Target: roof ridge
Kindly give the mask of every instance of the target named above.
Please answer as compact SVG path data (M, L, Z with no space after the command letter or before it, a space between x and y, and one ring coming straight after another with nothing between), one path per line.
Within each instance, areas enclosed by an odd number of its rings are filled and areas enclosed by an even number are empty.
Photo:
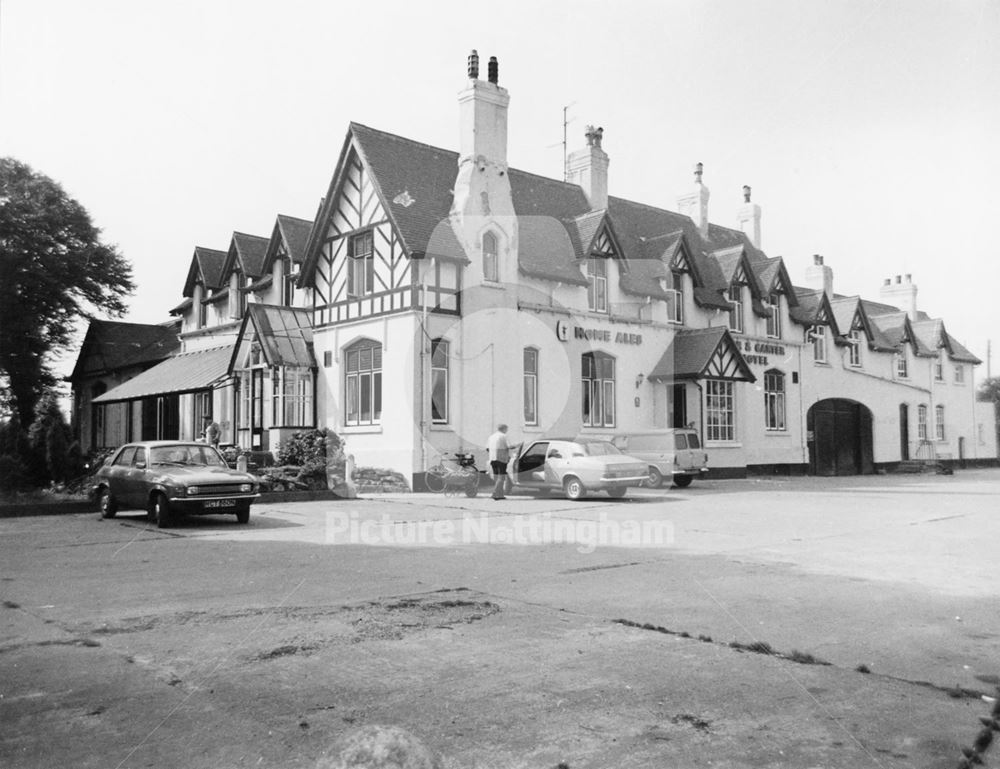
M379 129L354 121L350 121L348 130L352 131L356 128L360 128L366 130L394 139L400 140L412 144L419 145L425 148L458 156L458 151L450 150L406 137L393 133Z

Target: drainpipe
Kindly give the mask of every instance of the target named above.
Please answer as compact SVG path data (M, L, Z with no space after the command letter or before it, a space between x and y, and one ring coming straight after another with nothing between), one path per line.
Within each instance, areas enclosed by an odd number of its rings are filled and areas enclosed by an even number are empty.
M428 374L425 370L426 365L425 340L427 336L426 326L428 317L427 298L427 281L428 273L434 262L434 258L430 257L431 261L424 266L421 277L421 326L419 338L419 402L418 407L420 411L419 427L420 437L420 467L422 471L426 471L428 465L427 458L427 427L425 403L425 378Z
M694 382L699 394L699 411L700 431L699 429L700 438L703 444L706 440L705 431L705 406L703 389L699 381L695 378Z

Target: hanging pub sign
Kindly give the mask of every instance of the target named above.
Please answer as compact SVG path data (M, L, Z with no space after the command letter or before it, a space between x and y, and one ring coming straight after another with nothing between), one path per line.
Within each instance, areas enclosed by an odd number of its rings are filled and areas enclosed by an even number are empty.
M566 343L570 338L591 341L633 345L640 345L642 341L642 335L628 332L614 331L607 329L599 329L576 326L560 320L556 324L555 328L557 339Z

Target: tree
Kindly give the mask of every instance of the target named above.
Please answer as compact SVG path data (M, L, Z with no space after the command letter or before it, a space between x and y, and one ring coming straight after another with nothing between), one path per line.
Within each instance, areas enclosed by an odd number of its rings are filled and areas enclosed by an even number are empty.
M101 243L99 231L82 205L68 196L58 183L13 158L0 158L0 379L6 379L7 395L25 428L31 424L39 398L55 383L50 357L52 352L70 344L75 322L99 312L119 317L128 309L124 299L134 290L131 266L114 246Z
M997 437L997 445L1000 446L1000 376L985 378L980 384L977 393L977 399L982 402L992 402L994 410L994 423L995 433Z

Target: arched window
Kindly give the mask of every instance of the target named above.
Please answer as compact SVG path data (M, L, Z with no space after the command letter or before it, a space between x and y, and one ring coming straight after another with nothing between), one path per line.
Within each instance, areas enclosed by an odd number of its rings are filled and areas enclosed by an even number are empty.
M765 372L764 379L765 413L766 429L770 431L782 431L786 429L785 405L785 375L779 370L773 369Z
M488 232L483 235L482 241L483 259L483 276L485 281L499 282L498 246L498 242L496 237L492 232Z
M349 426L356 425L371 425L380 424L382 399L382 345L372 340L361 340L348 347L345 351L345 424Z
M584 426L599 427L615 427L615 359L605 353L593 352L582 354L582 414Z
M928 407L924 404L920 404L918 407L918 439L924 441L928 439Z

